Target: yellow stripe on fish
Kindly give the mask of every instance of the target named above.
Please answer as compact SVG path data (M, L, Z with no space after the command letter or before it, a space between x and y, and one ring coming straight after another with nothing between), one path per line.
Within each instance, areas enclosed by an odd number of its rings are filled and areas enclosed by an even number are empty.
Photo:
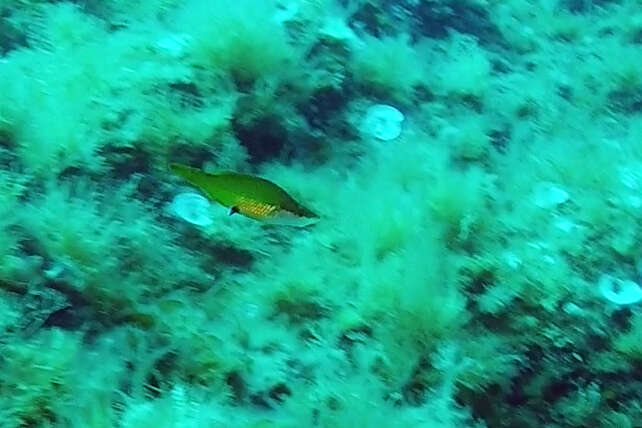
M271 216L274 212L278 210L277 206L248 199L244 197L241 197L232 209L234 211L251 218L258 219L262 219Z

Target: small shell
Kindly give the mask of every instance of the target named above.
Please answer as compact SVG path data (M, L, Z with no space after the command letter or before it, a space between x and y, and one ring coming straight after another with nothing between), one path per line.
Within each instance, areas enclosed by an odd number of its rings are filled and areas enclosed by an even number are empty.
M166 54L172 57L177 58L183 56L187 48L191 41L191 37L186 34L170 34L165 35L161 38L156 41L155 45L156 49L161 52Z
M562 232L567 233L574 231L578 228L577 224L571 219L567 217L558 217L554 220L553 224L556 229Z
M170 206L170 211L178 217L190 223L203 227L211 225L213 221L209 214L210 204L208 200L199 194L191 192L185 192L175 196Z
M561 187L555 183L547 182L540 182L535 187L533 194L533 201L538 207L547 209L554 208L564 203L569 200L569 194Z
M602 297L613 303L620 305L628 305L636 303L642 300L642 289L636 282L629 280L622 280L605 274L601 276L598 282L598 288Z
M391 106L383 104L375 104L368 109L365 117L362 123L362 129L363 133L383 141L389 141L395 139L400 135L402 128L402 123L406 117L397 109Z

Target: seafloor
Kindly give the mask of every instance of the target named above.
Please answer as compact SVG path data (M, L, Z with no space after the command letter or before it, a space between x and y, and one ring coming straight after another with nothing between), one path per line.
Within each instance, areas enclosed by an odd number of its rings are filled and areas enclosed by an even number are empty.
M642 427L642 56L642 1L636 0L83 0L76 1L0 0L0 428L299 428ZM263 177L319 216L311 226L295 227L248 217L225 201L235 198L291 215L289 207L231 179L198 197L199 190L168 170L169 163L190 165L213 174L229 171Z

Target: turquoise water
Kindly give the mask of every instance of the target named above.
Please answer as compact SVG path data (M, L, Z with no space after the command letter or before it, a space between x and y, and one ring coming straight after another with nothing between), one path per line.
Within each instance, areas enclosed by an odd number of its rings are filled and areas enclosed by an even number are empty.
M642 71L642 3L638 0L354 0L223 0L57 1L0 0L0 428L37 427L93 428L510 427L642 427Z

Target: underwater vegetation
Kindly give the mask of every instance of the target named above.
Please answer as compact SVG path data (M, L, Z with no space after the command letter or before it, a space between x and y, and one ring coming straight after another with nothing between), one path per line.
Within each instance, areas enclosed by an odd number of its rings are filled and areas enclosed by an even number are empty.
M0 0L0 428L189 428L496 427L642 427L642 75L642 6L638 0L237 0L190 0L94 1Z

